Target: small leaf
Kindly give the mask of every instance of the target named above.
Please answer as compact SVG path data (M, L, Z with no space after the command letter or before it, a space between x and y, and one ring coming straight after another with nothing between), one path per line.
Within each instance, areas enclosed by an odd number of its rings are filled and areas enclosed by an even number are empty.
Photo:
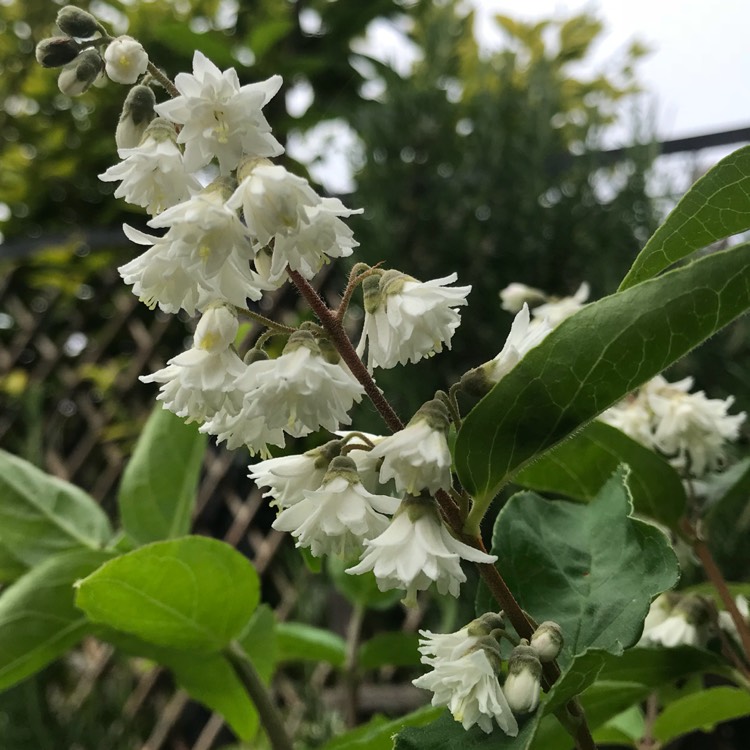
M595 420L568 440L563 442L518 473L512 480L517 484L533 490L559 493L578 500L590 501L620 464L626 464L630 467L629 483L635 511L653 518L674 529L682 514L686 501L684 488L677 472L664 460L654 452L644 447L613 427Z
M74 605L74 583L111 557L104 551L74 550L49 558L28 572L0 594L0 689L5 689L39 670L74 646L91 629L87 619Z
M261 604L254 612L246 628L237 640L247 655L264 682L269 683L279 658L279 647L277 641L275 616L272 609L266 604Z
M722 252L714 253L678 269L586 306L553 330L540 345L530 351L467 416L458 435L455 454L457 472L464 487L474 496L489 500L524 465L569 436L615 402L658 373L750 308L750 243Z
M277 624L276 631L279 654L278 661L325 661L337 667L343 666L346 659L346 645L344 639L334 633L302 623L292 622L286 622Z
M645 718L640 706L632 706L632 707L615 716L604 724L595 732L594 737L595 742L603 744L623 745L627 747L636 747L638 742L645 735Z
M492 540L492 553L498 556L497 566L522 607L538 621L555 620L561 627L566 641L560 658L564 661L589 649L602 649L616 654L637 641L652 597L674 585L678 577L677 560L664 533L654 526L630 517L631 505L624 481L626 472L619 470L604 487L595 500L587 505L547 500L528 492L519 493L511 498L497 517ZM477 611L487 611L493 607L484 592Z
M259 580L255 570L247 559L227 544L212 539L197 536L151 544L116 558L80 582L75 602L93 621L137 636L153 644L174 648L202 651L218 651L239 635L247 625L259 599Z
M621 291L654 276L680 259L718 240L750 229L750 145L736 151L723 159L692 186L646 244L620 286Z
M418 648L419 637L416 633L394 632L386 632L378 634L360 646L358 657L358 664L363 669L376 669L382 666L417 666L421 663Z
M125 532L140 544L183 536L189 532L206 441L206 436L199 433L195 424L187 424L159 404L151 413L124 472L118 498L121 519Z
M92 549L102 548L112 535L108 519L97 503L87 494L73 485L47 474L28 462L0 450L0 542L10 555L27 566L34 566L49 557L64 551L84 547Z
M713 688L686 696L666 706L653 725L653 737L665 744L678 737L696 730L710 732L719 723L750 714L750 694L745 690L725 686Z

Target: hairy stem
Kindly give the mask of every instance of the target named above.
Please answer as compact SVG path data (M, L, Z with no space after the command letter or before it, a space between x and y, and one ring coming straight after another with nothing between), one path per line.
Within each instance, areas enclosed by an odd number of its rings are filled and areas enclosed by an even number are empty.
M292 743L286 731L283 721L258 673L240 645L233 641L224 653L247 692L256 708L273 750L292 750Z
M294 333L297 329L277 322L272 319L250 310L243 308L236 307L235 310L238 316L249 318L253 321L276 333L287 334Z
M179 91L170 79L158 68L151 62L149 61L147 69L151 76L161 84L171 97L176 97L180 95Z

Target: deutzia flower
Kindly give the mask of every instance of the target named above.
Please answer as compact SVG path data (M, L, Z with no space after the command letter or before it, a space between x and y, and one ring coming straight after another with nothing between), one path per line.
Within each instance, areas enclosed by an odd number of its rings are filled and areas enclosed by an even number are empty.
M383 459L379 474L381 485L393 479L398 490L415 495L426 489L432 493L451 487L451 456L446 436L449 426L448 412L444 404L436 399L425 403L416 413L404 429L381 440L370 452L369 461Z
M163 401L164 407L189 421L203 421L222 408L227 392L234 388L234 381L244 369L242 361L230 347L237 332L238 322L233 312L224 305L216 305L208 308L197 325L192 348L170 359L167 367L147 376L141 376L140 380L147 383L157 382L162 384L157 399Z
M118 154L122 161L98 176L104 182L121 181L114 194L116 198L124 198L128 203L145 207L149 214L154 215L187 198L201 187L196 179L187 173L180 150L175 142L174 128L162 118L155 118L148 127L140 145L134 148L118 149Z
M453 537L438 516L434 499L424 495L418 498L411 497L405 499L386 530L376 538L365 542L365 550L359 563L348 569L347 573L357 575L372 570L376 577L378 588L382 591L397 588L406 589L405 604L414 605L417 591L426 589L434 582L440 594L450 593L454 597L458 596L460 584L467 579L460 566L461 559L482 563L493 563L498 558L468 546Z
M433 667L431 671L413 681L414 686L433 691L432 706L447 706L455 720L461 723L466 731L477 723L486 734L493 732L493 720L508 736L517 736L518 726L498 680L500 658L496 643L489 642L485 647L482 640L467 638L463 645L457 643L450 654L436 655L434 659L424 660Z
M508 662L508 674L503 687L503 691L509 706L514 713L519 714L531 713L537 708L540 698L542 667L536 650L522 640L521 645L516 646L511 653Z
M590 294L590 288L587 282L583 282L574 295L552 300L535 307L532 312L534 318L532 325L540 324L545 321L553 328L557 326L566 319L574 314L583 307Z
M271 504L283 509L291 507L303 499L305 490L316 490L321 486L331 460L340 454L342 441L334 440L300 455L286 456L268 459L251 465L249 477L258 485L270 488L262 496L272 498Z
M540 662L545 663L553 661L557 658L562 648L564 640L560 626L556 623L552 621L544 621L533 633L529 644L536 654Z
M641 398L630 396L606 410L597 419L618 429L632 439L644 446L651 449L655 448L653 431L652 414Z
M365 390L343 363L333 364L324 357L319 342L307 331L298 331L291 335L281 356L274 360L253 362L237 382L237 387L246 393L242 418L263 418L269 428L282 428L292 436L301 437L322 428L334 432L341 423L347 424L351 422L348 412L355 402L360 402Z
M711 615L711 605L701 597L693 595L682 597L665 618L644 630L639 645L661 645L667 647L673 647L684 645L699 647L704 647L710 635Z
M263 162L250 162L244 167L240 167L239 172L243 179L228 204L232 208L242 207L244 218L250 231L257 239L259 246L266 246L273 241L271 263L267 273L270 282L277 282L284 277L287 266L307 278L312 278L330 257L347 257L357 245L352 232L338 217L346 217L362 211L348 209L337 199L319 197L306 180L291 173L281 166Z
M272 525L274 529L291 532L297 540L297 547L309 547L313 555L317 557L327 554L349 556L360 551L363 541L378 535L388 526L389 520L384 514L392 514L397 510L400 501L394 497L371 494L361 485L353 460L343 455L333 459L319 489L315 491L303 490L303 499L282 511Z
M112 81L123 84L133 84L145 72L148 66L148 55L140 43L128 36L120 36L109 43L104 54L105 68L107 75Z
M434 633L428 630L419 630L420 636L418 650L421 655L421 661L426 664L433 665L442 660L458 658L476 645L481 637L489 635L496 628L504 628L505 623L502 613L485 613L457 631L450 633Z
M222 71L200 52L196 51L193 60L193 74L179 73L175 79L175 85L181 95L156 106L157 114L183 126L178 137L178 143L185 143L185 162L189 171L194 171L209 163L214 157L218 158L222 174L227 174L236 168L243 154L259 156L275 156L283 153L283 148L271 133L271 129L261 109L279 91L282 81L281 76L274 76L262 82L241 86L235 68Z
M409 362L415 362L441 351L444 344L450 348L451 337L461 321L456 306L464 305L471 287L446 287L457 279L456 274L422 283L401 272L391 270L367 277L363 283L365 298L365 318L357 353L362 357L366 346L368 368L380 367L386 369Z
M502 310L516 314L528 303L539 304L547 300L546 294L540 290L533 288L521 283L513 282L499 292Z

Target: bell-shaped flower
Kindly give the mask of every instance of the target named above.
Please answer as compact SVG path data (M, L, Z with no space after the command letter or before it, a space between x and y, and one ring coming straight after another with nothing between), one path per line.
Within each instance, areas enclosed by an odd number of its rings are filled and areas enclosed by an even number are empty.
M309 548L314 556L332 554L347 557L360 552L364 541L382 533L390 522L386 515L397 511L400 501L394 497L370 494L360 482L353 459L343 456L333 458L319 490L303 490L303 499L282 511L272 525L276 530L289 531L297 540L297 546Z
M138 41L128 36L121 36L112 40L108 45L104 53L105 67L106 74L112 81L123 84L134 84L141 75L146 72L149 60L146 51Z
M556 622L550 621L544 621L533 633L529 644L535 651L540 662L545 663L553 661L557 658L562 648L564 641L561 628Z
M688 645L696 647L704 647L711 633L711 616L712 606L708 600L696 595L689 595L681 598L669 611L666 617L659 622L657 617L651 621L658 623L645 628L638 645L661 645L667 647L674 647L682 645Z
M357 353L362 357L367 349L368 368L380 367L386 369L409 362L415 362L441 351L445 344L449 349L453 334L460 323L460 317L456 308L466 304L466 298L472 287L446 287L457 279L456 274L423 283L403 273L391 270L368 277L364 280L365 318Z
M271 504L281 509L286 509L300 502L304 497L304 491L318 489L322 484L331 460L340 454L342 440L334 440L302 454L272 458L251 465L249 477L259 486L269 487L263 496L272 498Z
M348 412L355 402L360 402L365 390L342 362L333 363L321 352L321 346L310 332L302 330L291 335L282 355L278 359L253 362L237 382L237 387L246 393L242 418L264 417L269 428L281 428L294 437L301 437L322 428L335 432L341 423L347 424L351 422Z
M163 401L164 407L189 421L206 421L222 408L228 392L234 390L234 382L244 369L243 363L231 348L238 326L236 315L224 305L216 305L208 308L197 325L192 348L168 360L168 367L140 378L144 383L157 382L161 384L158 400Z
M501 306L503 310L514 314L519 312L527 304L537 305L547 300L547 295L539 289L533 288L521 283L513 282L500 291Z
M404 429L383 439L370 451L369 461L383 460L378 474L382 485L393 479L398 490L415 495L425 490L435 493L440 489L449 489L451 485L451 456L446 436L449 428L448 411L443 403L436 399L423 405Z
M185 163L189 171L194 171L209 163L214 157L218 157L221 173L226 175L236 168L243 155L264 156L275 156L283 153L283 147L273 136L261 108L279 91L282 81L281 76L274 76L262 82L241 86L236 71L232 68L222 71L200 52L196 51L193 58L193 74L179 73L174 80L180 95L155 107L159 115L182 126L177 142L185 145Z
M533 316L532 327L540 324L545 321L552 328L556 327L566 319L580 310L584 305L590 294L590 288L587 282L583 282L573 296L565 297L551 300L535 307L532 312Z
M457 597L461 583L465 582L466 576L461 567L461 560L484 563L494 563L497 558L467 545L453 537L438 516L434 499L424 495L418 498L410 497L405 499L387 529L377 537L365 542L365 550L358 564L350 568L345 572L357 575L372 570L381 591L397 588L406 590L405 603L415 604L417 591L426 589L434 582L439 593Z
M446 706L456 720L467 730L477 724L486 733L492 733L494 723L509 736L517 736L518 725L499 683L500 657L496 644L489 643L485 646L483 640L467 637L462 645L456 639L451 639L452 650L427 661L434 669L413 681L414 686L433 692L432 706Z
M520 645L516 646L511 653L508 662L508 674L503 687L503 692L512 711L517 714L524 714L533 712L538 706L540 696L542 668L540 660L536 650L523 640Z
M504 628L504 618L502 613L485 613L457 631L449 633L434 633L428 630L419 630L420 637L418 649L422 663L433 665L443 660L458 658L478 643L480 638L490 635L495 628Z
M158 117L148 127L141 143L136 148L118 149L118 154L122 161L98 176L104 182L121 181L114 194L132 204L145 207L149 214L154 215L188 198L190 194L200 189L199 182L186 171L181 152L175 141L176 135L173 126Z

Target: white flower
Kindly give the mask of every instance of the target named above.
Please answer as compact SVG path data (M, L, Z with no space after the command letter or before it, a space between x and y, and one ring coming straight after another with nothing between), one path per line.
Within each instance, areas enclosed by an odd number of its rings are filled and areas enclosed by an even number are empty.
M342 456L332 460L323 483L317 491L303 490L303 499L282 511L272 525L276 530L289 531L296 538L298 547L309 547L313 555L336 554L342 556L349 556L360 551L363 541L378 535L386 529L390 520L383 514L393 514L399 506L399 500L389 496L375 495L368 492L359 481L354 463L350 458Z
M547 302L534 308L532 312L535 325L545 321L553 328L575 313L583 307L590 294L590 286L584 281L573 296L565 297Z
M383 439L370 452L369 461L383 459L379 474L381 485L394 479L397 490L417 495L423 490L428 490L432 493L451 487L451 456L446 436L449 424L447 410L439 400L433 400L422 406L404 429Z
M540 344L552 329L546 320L535 326L530 326L530 315L528 305L524 302L521 309L514 318L509 334L501 351L496 355L494 359L482 366L483 371L492 383L497 383L514 368L527 352Z
M470 286L449 288L445 285L457 280L456 274L422 283L411 277L396 271L388 271L365 279L365 319L357 353L363 357L366 345L368 367L371 371L376 366L386 369L409 362L415 362L441 351L444 344L449 348L453 333L460 323L460 317L455 307L466 304L466 297L471 290Z
M450 593L454 597L458 596L460 584L467 579L460 566L461 559L473 562L494 563L497 558L470 547L454 538L438 517L431 498L410 499L402 502L401 507L387 529L377 537L365 542L365 550L359 563L345 572L357 575L372 570L376 577L378 588L382 591L399 587L406 590L405 603L415 604L417 591L426 589L434 582L440 594Z
M653 617L650 622L645 623L644 631L638 645L661 645L667 647L675 647L683 645L688 645L696 647L704 647L710 635L710 620L711 612L709 603L699 596L690 595L681 598L671 609L667 609L670 603L674 603L674 598L667 598L655 609ZM667 616L663 617L664 611L668 612ZM658 609L664 610L659 614Z
M458 657L434 660L432 671L414 680L413 684L420 688L433 691L432 706L447 706L456 721L460 722L466 731L476 724L489 735L493 729L493 719L507 735L517 736L518 726L499 683L493 655L481 648L475 648Z
M290 337L282 355L274 360L258 361L249 366L242 378L237 381L237 387L246 392L243 416L252 418L263 417L269 428L282 428L291 436L302 437L322 427L333 432L343 423L348 424L351 420L347 413L355 402L360 402L365 390L343 363L333 364L322 357L318 343L308 331L298 331Z
M200 52L196 51L193 60L193 74L181 73L176 76L175 85L181 95L156 106L157 114L183 126L177 141L185 144L185 162L190 172L199 169L217 156L222 174L227 174L237 166L243 154L259 156L275 156L283 153L283 148L273 136L269 124L260 109L278 92L282 82L280 76L274 76L265 81L240 87L236 71L232 68L223 72Z
M251 166L227 205L236 208L241 207L249 230L257 239L259 246L266 246L273 240L272 256L268 276L270 283L283 279L287 266L307 278L312 278L329 258L349 256L356 245L351 231L338 217L362 212L348 209L337 199L319 197L306 180L291 173L281 166L263 162Z
M153 90L148 85L138 85L131 88L125 100L115 133L115 140L118 148L134 148L139 145L150 123L155 116L154 110L155 98Z
M145 207L152 216L189 197L192 192L197 191L200 187L199 183L186 172L181 153L174 140L174 131L172 126L157 118L149 126L140 145L129 149L118 149L118 154L123 161L111 167L98 176L103 182L122 181L113 195L132 204Z
M561 651L563 644L563 638L561 629L559 625L552 621L545 621L536 629L532 635L529 645L536 653L541 663L546 663L555 660Z
M261 461L250 466L250 477L257 485L270 488L262 496L273 498L271 504L283 509L291 507L303 499L305 490L316 490L321 486L331 460L340 452L341 441L331 441L324 445L299 455L284 456Z
M619 430L635 441L650 449L654 448L654 441L652 415L641 398L630 396L609 408L598 417L599 420Z
M542 291L517 282L513 282L500 291L501 305L502 309L512 313L517 313L529 302L536 303L544 301L547 297Z
M235 380L244 368L242 361L230 347L239 326L235 315L222 304L209 308L197 325L193 347L168 361L168 366L150 375L139 378L144 382L157 382L162 384L157 399L163 401L166 408L189 421L205 421L222 408L228 391L233 390Z
M129 36L121 36L111 41L104 54L107 76L115 82L123 84L133 84L146 70L148 66L148 56L141 44Z
M462 656L475 645L482 635L469 635L469 625L450 633L434 633L428 630L419 630L420 636L418 650L421 655L421 661L426 664L433 665L441 661L454 659Z
M738 645L742 646L742 640L739 634L737 627L731 614L727 610L723 610L718 613L718 623L719 627L732 637ZM747 598L739 594L735 599L735 604L741 616L746 623L750 622L750 607Z
M519 714L531 713L538 707L541 687L540 682L542 671L541 663L534 648L523 643L514 648L510 655L508 662L508 675L503 686L503 691L509 706L514 713Z

